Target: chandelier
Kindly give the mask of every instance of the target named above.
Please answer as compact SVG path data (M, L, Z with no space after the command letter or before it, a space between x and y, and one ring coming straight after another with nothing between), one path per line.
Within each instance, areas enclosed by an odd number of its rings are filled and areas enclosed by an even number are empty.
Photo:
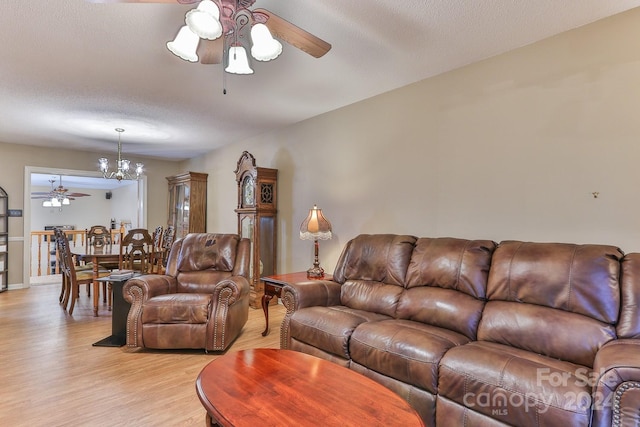
M222 60L225 72L233 74L253 74L253 70L250 65L247 53L248 48L253 59L260 61L269 61L278 57L282 51L282 44L274 38L265 23L269 18L264 11L252 11L248 9L256 0L202 0L195 9L190 10L186 13L185 20L186 25L182 26L174 40L167 43L167 48L175 55L187 61L198 62L197 50L200 39L209 40L215 40L222 37Z
M125 180L138 180L143 173L143 163L136 163L134 171L132 170L130 161L121 157L121 135L125 130L121 128L116 128L115 130L118 134L117 161L117 170L109 171L109 164L108 159L103 157L99 159L100 169L105 179L117 179L118 181Z

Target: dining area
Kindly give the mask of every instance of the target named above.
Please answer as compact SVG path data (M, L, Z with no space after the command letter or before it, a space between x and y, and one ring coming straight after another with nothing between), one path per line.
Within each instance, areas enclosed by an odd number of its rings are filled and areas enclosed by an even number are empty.
M93 300L93 315L97 317L102 306L111 311L114 304L114 291L113 284L138 275L164 272L166 261L175 237L175 229L171 226L164 227L159 226L151 231L141 228L115 230L101 225L96 225L84 230L82 238L78 239L77 233L70 233L61 228L55 228L50 240L53 241L52 257L55 262L52 273L61 275L61 283L59 302L61 306L69 315L73 315L76 301L81 295L81 288L86 286L86 295Z

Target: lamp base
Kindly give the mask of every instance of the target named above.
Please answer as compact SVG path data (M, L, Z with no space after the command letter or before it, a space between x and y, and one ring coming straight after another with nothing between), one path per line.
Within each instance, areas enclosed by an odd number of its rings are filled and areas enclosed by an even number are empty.
M320 267L318 265L314 265L314 267L310 268L307 272L307 278L312 279L320 279L324 278L324 270Z

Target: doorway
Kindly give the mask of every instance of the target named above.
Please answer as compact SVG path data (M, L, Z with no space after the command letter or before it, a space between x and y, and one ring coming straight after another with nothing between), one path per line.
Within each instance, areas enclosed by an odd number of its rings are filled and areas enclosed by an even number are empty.
M137 181L122 181L103 179L101 172L26 166L24 181L25 185L23 210L24 226L23 287L30 287L32 282L34 250L31 241L32 231L42 231L45 226L58 225L69 225L79 229L84 229L97 224L101 224L109 227L112 219L116 220L119 228L120 222L125 222L127 227L137 227L146 228L146 192L146 176ZM74 192L81 192L88 197L72 198L69 205L59 206L49 206L45 204L46 200L32 198L32 192L37 190L41 193L46 193L48 189L56 188L60 185Z

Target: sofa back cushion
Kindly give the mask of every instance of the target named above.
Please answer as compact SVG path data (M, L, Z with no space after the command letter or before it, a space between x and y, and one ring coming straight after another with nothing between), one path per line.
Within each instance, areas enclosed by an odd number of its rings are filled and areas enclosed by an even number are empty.
M376 235L359 235L347 243L339 259L334 272L334 280L341 284L341 304L351 308L375 312L391 316L395 315L398 299L404 288L406 275L412 253L417 237L406 235L378 234Z
M501 243L494 253L487 288L487 300L478 332L478 339L501 343L591 367L596 351L606 342L616 337L615 326L618 318L620 303L620 264L623 254L617 247L602 245L585 245L507 241Z
M418 321L458 332L474 340L482 313L492 255L496 247L496 243L489 240L469 240L450 238L419 238L413 251L406 278L406 289L401 296L396 314L398 318Z

